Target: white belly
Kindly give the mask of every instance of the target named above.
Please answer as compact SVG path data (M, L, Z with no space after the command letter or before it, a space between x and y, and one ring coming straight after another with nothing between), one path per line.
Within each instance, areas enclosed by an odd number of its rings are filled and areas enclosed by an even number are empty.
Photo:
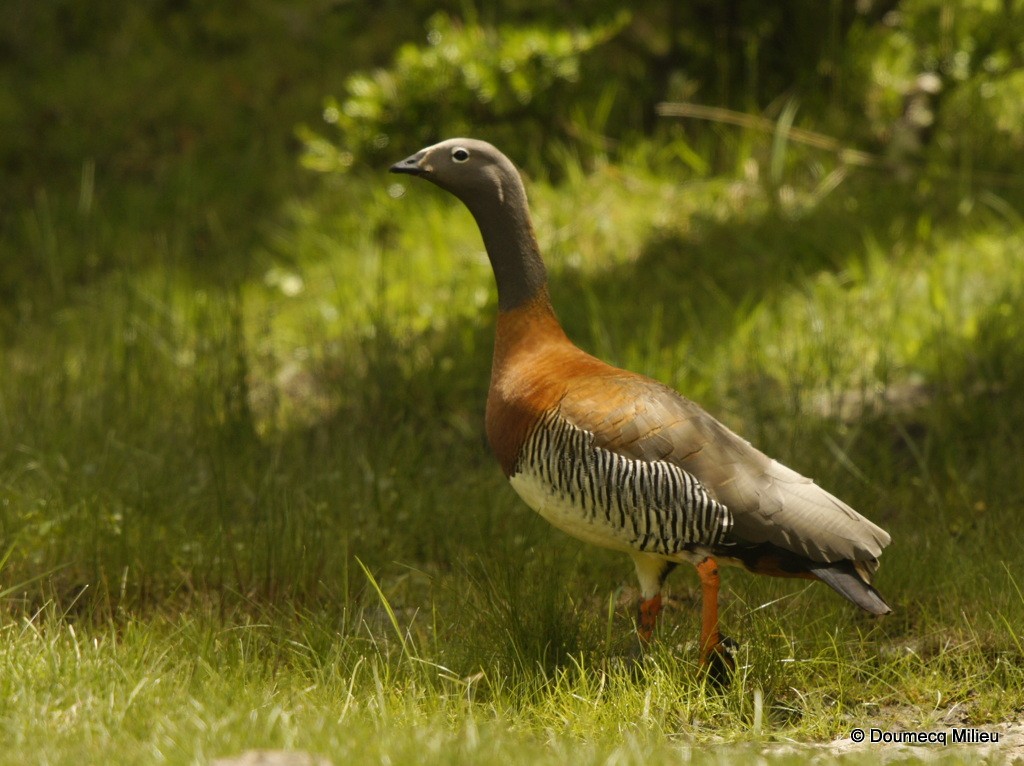
M524 502L554 526L570 535L588 543L603 547L626 552L637 551L627 532L608 523L599 516L588 518L582 509L567 497L553 490L552 486L535 475L521 471L510 478L511 485Z

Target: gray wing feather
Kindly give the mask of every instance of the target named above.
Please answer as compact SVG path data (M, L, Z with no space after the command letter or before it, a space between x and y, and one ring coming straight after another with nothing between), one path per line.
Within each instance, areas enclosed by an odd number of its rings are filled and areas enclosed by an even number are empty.
M620 372L575 384L558 405L563 417L596 435L599 446L637 459L670 462L695 475L733 514L734 524L731 535L738 542L754 544L768 542L820 562L848 560L863 562L870 571L890 538L886 532L804 476L765 455L685 397L655 380Z

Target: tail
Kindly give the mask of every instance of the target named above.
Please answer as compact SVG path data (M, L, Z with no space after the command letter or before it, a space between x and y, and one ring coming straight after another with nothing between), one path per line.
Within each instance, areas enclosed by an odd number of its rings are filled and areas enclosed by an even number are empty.
M892 610L882 596L858 571L851 560L825 564L814 563L807 568L813 575L850 601L866 611L878 615L889 614Z
M812 561L807 558L768 543L752 546L737 546L716 552L723 558L739 563L752 572L778 577L817 579L825 583L849 601L872 614L881 615L891 613L891 609L882 596L869 582L870 575L877 566L877 560L852 561L844 560L829 563Z

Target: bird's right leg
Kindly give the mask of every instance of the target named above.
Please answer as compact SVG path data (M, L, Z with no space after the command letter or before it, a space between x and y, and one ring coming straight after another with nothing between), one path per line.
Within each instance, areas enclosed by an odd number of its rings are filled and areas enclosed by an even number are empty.
M637 625L638 636L643 644L649 643L652 639L658 616L663 606L661 590L665 580L676 564L656 556L636 552L633 556L641 591L641 601L638 608Z

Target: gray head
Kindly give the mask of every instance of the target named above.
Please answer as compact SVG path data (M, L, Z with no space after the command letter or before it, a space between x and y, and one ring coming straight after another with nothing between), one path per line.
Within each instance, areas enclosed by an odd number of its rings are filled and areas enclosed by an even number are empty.
M519 174L512 162L494 146L481 140L466 138L453 138L441 142L422 150L391 167L391 172L412 174L428 180L456 196L472 210L481 202L489 199L504 203L509 198L521 198L525 205L525 194Z
M391 172L411 174L425 179L453 194L465 204L476 220L485 244L497 282L500 308L510 309L536 296L546 285L546 273L540 256L530 220L525 191L519 172L508 158L488 142L468 138L452 138L425 148L391 167Z

